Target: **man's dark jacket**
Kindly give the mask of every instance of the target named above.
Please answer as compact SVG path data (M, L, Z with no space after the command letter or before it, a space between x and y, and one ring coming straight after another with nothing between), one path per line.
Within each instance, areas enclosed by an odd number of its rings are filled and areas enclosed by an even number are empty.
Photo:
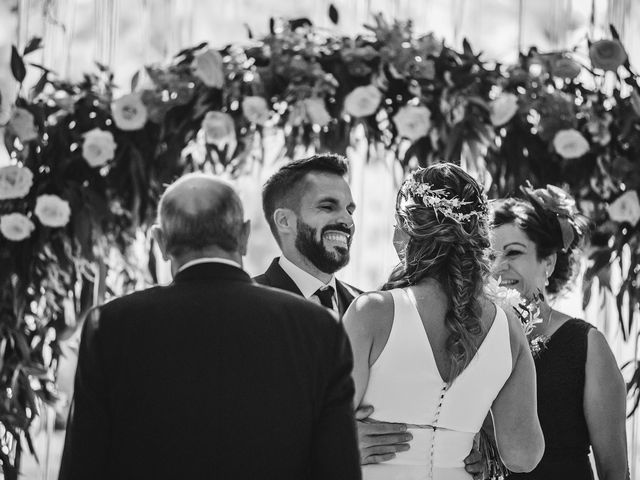
M253 279L259 284L276 288L290 292L300 296L302 293L290 276L283 270L279 263L279 258L275 258L265 272ZM353 287L336 279L336 291L340 316L342 316L355 297L363 292Z
M223 263L198 264L178 273L172 285L152 288L117 299L95 310L85 323L79 355L74 394L59 480L166 479L360 479L360 468L353 413L352 355L344 329L326 309L285 292L255 284L244 271Z

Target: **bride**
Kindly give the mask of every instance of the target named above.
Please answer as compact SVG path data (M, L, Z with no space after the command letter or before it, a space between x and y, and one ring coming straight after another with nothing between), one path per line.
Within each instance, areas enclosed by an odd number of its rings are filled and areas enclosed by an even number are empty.
M368 480L471 480L462 462L472 449L474 437L491 410L499 454L508 469L519 472L533 470L543 454L544 442L537 415L534 365L523 330L517 318L511 318L483 296L483 283L489 272L485 257L489 242L486 198L473 178L454 164L442 163L412 173L402 186L397 196L394 244L401 260L382 291L363 294L354 301L344 317L344 322L354 353L355 406L373 405L375 421L406 423L411 439L409 449L388 462L363 466L363 479Z

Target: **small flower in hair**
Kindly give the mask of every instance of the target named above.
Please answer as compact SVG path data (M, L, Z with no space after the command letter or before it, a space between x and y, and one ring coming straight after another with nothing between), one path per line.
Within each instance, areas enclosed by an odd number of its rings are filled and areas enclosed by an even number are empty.
M575 200L570 195L560 188L552 185L547 185L546 188L534 189L528 181L526 186L521 187L521 189L533 203L544 210L555 214L561 230L563 245L563 251L567 251L573 243L577 234L581 234L581 228L573 219L578 213Z
M406 181L401 190L405 196L409 195L420 198L425 206L433 208L436 213L452 219L459 223L463 223L474 217L486 215L487 211L486 206L486 202L483 204L484 208L478 210L472 210L466 213L461 212L462 207L472 204L469 202L463 201L456 196L450 197L448 193L443 189L437 189L427 183L421 183L411 179Z

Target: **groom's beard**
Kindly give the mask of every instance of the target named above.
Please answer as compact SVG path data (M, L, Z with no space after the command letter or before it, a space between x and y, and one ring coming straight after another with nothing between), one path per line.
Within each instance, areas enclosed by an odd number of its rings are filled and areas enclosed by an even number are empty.
M321 271L328 274L332 274L344 267L349 261L349 251L351 235L351 231L346 227L338 224L325 226L319 236L319 240L316 239L318 230L298 219L298 233L295 241L295 245L299 252L305 257L317 268ZM330 230L343 232L349 235L349 242L347 248L336 247L330 251L326 249L323 243L323 234Z

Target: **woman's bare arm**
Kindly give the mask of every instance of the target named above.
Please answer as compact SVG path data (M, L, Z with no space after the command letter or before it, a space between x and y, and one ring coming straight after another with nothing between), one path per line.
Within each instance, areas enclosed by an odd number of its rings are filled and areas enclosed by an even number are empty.
M584 411L599 478L603 480L624 480L629 478L625 425L626 421L626 389L625 384L615 359L604 337L599 331L592 329L588 335L588 347L585 374Z
M544 439L537 415L537 399L535 365L523 330L519 320L514 316L508 314L513 366L511 374L492 406L492 413L497 445L501 458L509 470L516 472L527 472L533 470L542 457L544 450Z

